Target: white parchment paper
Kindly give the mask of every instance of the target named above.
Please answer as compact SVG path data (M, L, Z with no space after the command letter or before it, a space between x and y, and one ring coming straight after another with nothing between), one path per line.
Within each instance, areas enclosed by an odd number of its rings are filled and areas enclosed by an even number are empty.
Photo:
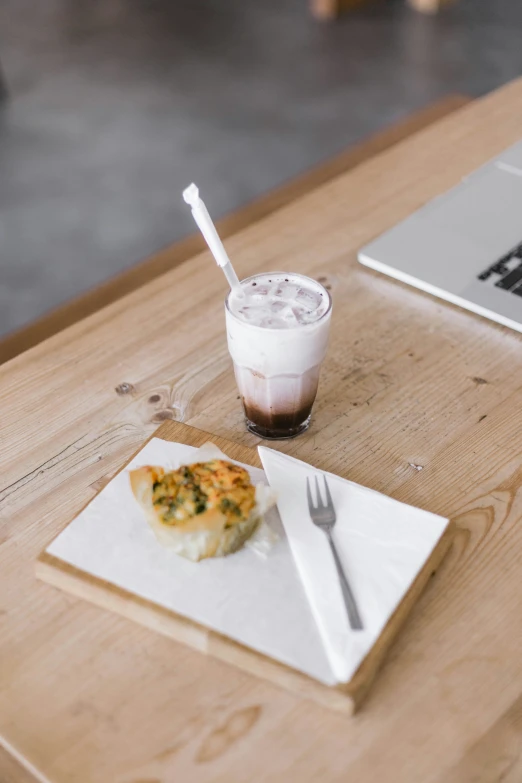
M154 438L143 448L126 469L116 476L47 549L50 554L84 571L193 620L330 685L336 682L276 510L269 512L266 522L279 535L265 558L248 546L231 556L192 563L158 544L130 490L128 470L148 464L173 469L192 461L197 451L194 447ZM254 484L266 481L264 472L246 465Z
M73 566L193 620L330 685L350 680L446 528L448 520L412 507L334 475L327 474L338 517L334 537L362 615L364 630L360 632L350 630L337 576L325 535L310 522L306 497L306 476L316 473L311 466L268 448L258 448L271 487L278 495L278 505L284 525L275 509L268 513L267 522L275 537L269 535L264 558L249 546L228 557L191 563L158 543L131 491L127 470L147 464L173 469L204 456L194 447L153 438L122 473L118 474L77 518L55 540L46 551ZM254 484L267 481L264 471L246 465Z

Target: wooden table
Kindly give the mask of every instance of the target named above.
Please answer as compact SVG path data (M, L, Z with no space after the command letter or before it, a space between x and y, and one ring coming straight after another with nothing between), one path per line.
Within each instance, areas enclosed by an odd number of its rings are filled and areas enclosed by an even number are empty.
M0 733L3 744L42 780L58 783L216 783L223 781L400 781L404 783L518 782L522 776L522 591L520 573L522 554L522 357L521 336L358 266L356 249L516 140L522 126L522 80L455 113L233 236L227 244L241 277L266 268L288 268L330 280L334 298L333 334L311 430L299 439L278 445L280 449L398 498L454 519L459 529L454 546L406 625L360 714L352 719L328 711L34 580L34 560L41 550L163 419L176 418L243 443L257 443L244 429L225 344L222 279L206 252L0 367L1 452L0 457Z
M375 0L310 0L310 6L312 14L318 19L328 21L338 18L342 12L358 8L365 4L375 3ZM448 4L454 2L454 0L407 0L410 6L415 9L424 13L434 14L440 11Z

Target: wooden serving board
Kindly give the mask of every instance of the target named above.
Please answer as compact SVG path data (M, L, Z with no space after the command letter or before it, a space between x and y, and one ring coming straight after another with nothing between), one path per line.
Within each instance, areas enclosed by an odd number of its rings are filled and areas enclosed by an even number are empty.
M365 696L393 640L430 577L442 560L451 542L452 531L450 524L434 549L431 555L385 627L381 635L349 683L333 687L329 687L301 673L173 612L72 566L44 551L37 560L36 571L38 578L83 599L120 614L164 635L239 667L254 675L310 698L332 709L352 713ZM231 458L256 467L262 467L256 449L239 444L178 422L167 421L151 436L198 447L211 440ZM130 459L120 470L124 470Z

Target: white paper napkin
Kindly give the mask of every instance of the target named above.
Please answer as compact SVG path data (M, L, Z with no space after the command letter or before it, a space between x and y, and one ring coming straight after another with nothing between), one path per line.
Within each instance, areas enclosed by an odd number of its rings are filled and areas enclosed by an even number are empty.
M364 658L376 641L386 623L429 556L448 524L447 519L394 500L382 494L331 474L326 474L337 515L333 536L359 609L365 630L355 632L350 629L336 569L326 535L311 522L306 493L306 476L322 475L308 464L261 445L258 449L270 485L277 492L279 512L335 678L339 683L349 681Z

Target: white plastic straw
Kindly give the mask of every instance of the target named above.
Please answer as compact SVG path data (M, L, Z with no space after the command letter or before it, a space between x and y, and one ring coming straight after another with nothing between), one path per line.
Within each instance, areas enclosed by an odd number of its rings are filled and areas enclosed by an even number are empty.
M183 192L183 197L185 201L191 208L192 214L208 245L217 263L222 269L233 292L241 296L243 295L239 280L206 207L199 195L199 190L193 182Z

